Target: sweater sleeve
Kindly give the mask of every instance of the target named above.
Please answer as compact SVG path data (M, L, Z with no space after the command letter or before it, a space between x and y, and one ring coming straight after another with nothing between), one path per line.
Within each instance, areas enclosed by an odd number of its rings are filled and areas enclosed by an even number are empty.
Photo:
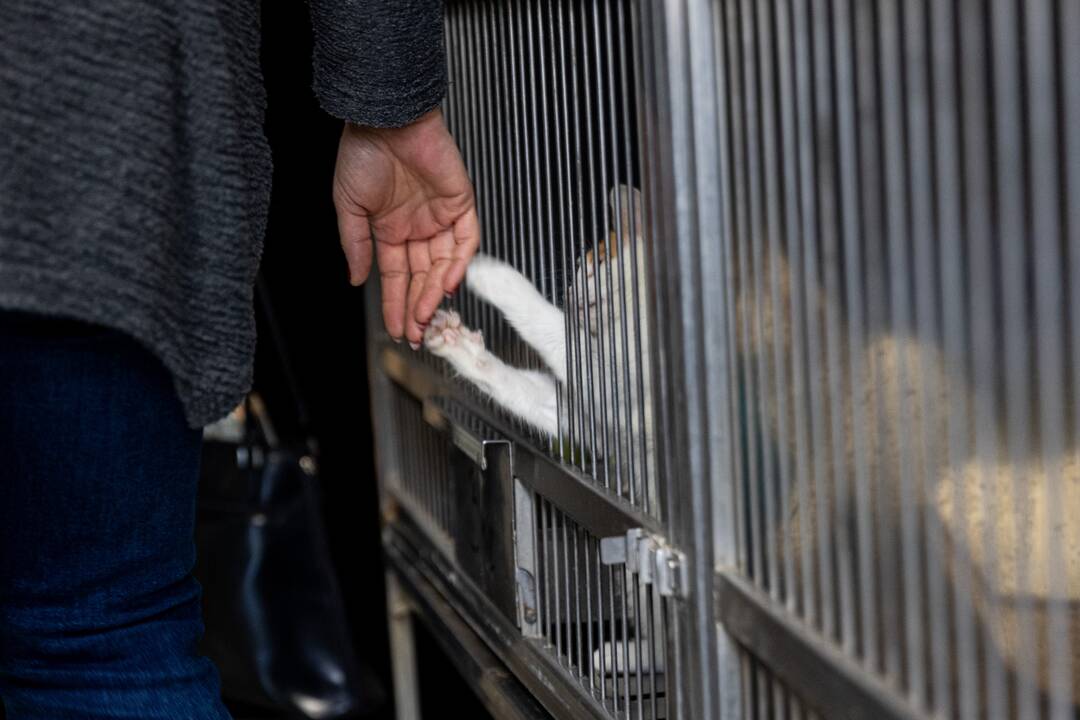
M323 109L332 115L355 124L378 127L397 127L406 125L437 106L446 90L447 78L443 41L442 0L310 0L314 40L314 90Z

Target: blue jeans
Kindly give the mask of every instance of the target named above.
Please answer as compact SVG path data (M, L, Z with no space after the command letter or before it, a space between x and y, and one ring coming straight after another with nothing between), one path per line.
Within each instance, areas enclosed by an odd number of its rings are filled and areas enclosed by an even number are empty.
M0 312L0 691L10 720L126 718L184 720L227 720L214 667L195 650L201 633L200 588L190 573L194 562L193 528L201 433L187 426L169 374L151 354L123 335L91 326Z

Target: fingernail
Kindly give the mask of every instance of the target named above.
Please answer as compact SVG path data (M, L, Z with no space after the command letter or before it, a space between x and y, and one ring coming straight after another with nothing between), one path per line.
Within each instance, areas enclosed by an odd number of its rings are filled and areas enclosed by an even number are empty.
M450 299L453 297L453 293L447 292L445 292L444 295L445 299Z
M391 337L392 341L397 344L401 344L402 340L402 338L398 337Z
M419 343L410 342L409 344L412 350L417 351L420 347Z

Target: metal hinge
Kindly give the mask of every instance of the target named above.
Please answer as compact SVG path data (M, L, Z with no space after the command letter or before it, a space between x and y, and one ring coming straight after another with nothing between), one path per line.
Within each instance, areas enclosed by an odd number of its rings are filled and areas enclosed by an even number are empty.
M655 584L659 594L666 597L685 598L688 588L685 555L673 547L661 536L650 534L639 528L629 530L624 536L601 538L601 562L606 565L625 564L630 571L636 573L643 584Z

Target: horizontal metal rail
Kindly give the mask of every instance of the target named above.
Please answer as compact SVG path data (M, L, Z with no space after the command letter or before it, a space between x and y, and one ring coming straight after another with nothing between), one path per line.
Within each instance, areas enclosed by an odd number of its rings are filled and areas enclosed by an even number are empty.
M748 581L735 573L721 572L716 575L715 591L716 613L725 630L808 704L830 720L919 720L924 717L913 710L877 676L865 672L852 658L807 630Z

